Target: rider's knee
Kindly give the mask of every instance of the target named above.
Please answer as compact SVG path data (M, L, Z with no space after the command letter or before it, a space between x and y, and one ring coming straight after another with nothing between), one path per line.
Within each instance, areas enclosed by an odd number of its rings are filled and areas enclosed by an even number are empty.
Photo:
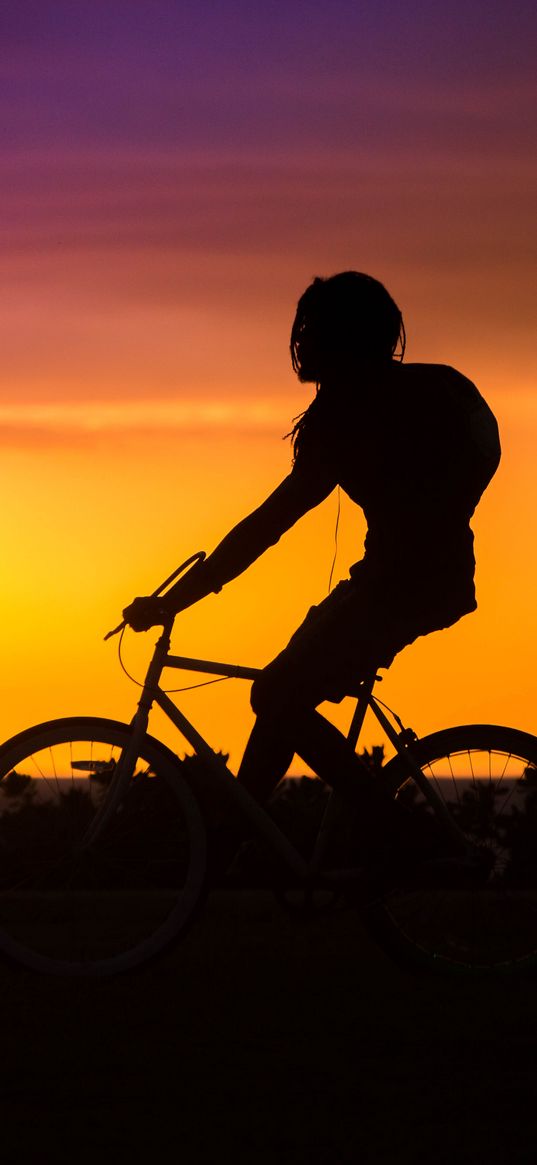
M267 719L280 717L287 701L282 701L282 686L271 673L270 668L265 668L253 683L251 691L251 707L256 715Z
M269 710L273 702L271 698L270 687L265 680L264 673L262 673L255 680L252 686L250 700L252 709L256 716L266 714Z
M288 720L293 720L302 711L306 709L309 705L304 693L296 682L293 676L285 673L284 669L270 664L261 672L252 685L251 694L251 707L255 714L266 720L272 720L282 723Z

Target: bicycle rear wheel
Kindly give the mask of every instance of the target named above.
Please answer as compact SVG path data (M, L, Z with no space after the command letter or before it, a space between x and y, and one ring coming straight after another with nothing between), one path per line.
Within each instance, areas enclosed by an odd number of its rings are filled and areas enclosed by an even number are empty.
M390 888L383 901L370 907L366 919L376 939L394 955L442 971L480 975L524 972L537 966L537 737L500 726L469 725L438 732L411 745L422 771L449 808L453 818L483 860L482 870L466 873L448 866L435 872L434 863ZM410 776L404 759L398 755L384 769L387 785L409 808L409 819L418 839L429 838L433 858L436 838L445 851L446 838L430 806Z
M74 718L45 723L23 732L0 747L0 951L35 970L69 975L102 975L127 970L153 956L188 926L203 895L206 867L205 825L196 801L167 750L146 736L121 799L106 819L102 814L123 750L131 738L130 728L118 722L93 718ZM88 831L97 814L103 823L88 843Z

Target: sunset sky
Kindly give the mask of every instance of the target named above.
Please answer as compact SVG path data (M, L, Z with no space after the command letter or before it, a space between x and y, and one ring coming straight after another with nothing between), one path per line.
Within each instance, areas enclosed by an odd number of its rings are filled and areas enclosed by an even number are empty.
M193 550L210 549L289 471L290 445L281 439L311 397L289 368L288 336L297 298L313 276L352 267L380 277L403 309L408 336L407 359L451 363L475 381L498 414L504 461L475 518L479 613L405 651L385 677L382 694L419 733L470 720L506 722L537 732L535 579L537 572L535 443L537 435L535 312L537 134L535 61L537 13L534 3L484 0L400 4L399 0L266 1L76 0L18 0L3 6L1 19L2 89L3 292L0 418L4 567L1 587L4 631L0 737L49 717L81 713L130 718L137 695L102 636L134 595L149 591ZM335 494L227 590L178 618L173 646L176 652L262 666L282 647L310 604L325 596L334 549ZM185 696L183 706L210 741L238 758L251 722L246 685L233 681ZM335 577L360 556L365 527L359 510L344 502ZM140 677L155 635L125 639L125 662ZM343 726L350 712L344 703L334 716ZM154 729L173 739L156 716Z

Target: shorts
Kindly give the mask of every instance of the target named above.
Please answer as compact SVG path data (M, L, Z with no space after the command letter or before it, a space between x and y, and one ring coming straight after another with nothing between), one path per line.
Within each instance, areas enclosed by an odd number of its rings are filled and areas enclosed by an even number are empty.
M282 652L263 669L252 688L252 707L255 712L276 715L290 711L312 709L324 701L340 702L346 695L358 695L361 682L377 668L389 668L397 653L419 636L450 625L459 619L465 610L449 615L424 616L397 608L393 602L383 601L369 579L351 579L339 583L331 594L318 605L313 606Z

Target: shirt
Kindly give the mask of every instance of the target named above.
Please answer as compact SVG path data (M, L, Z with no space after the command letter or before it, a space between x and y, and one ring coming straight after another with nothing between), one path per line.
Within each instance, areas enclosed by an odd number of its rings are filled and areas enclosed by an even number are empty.
M338 484L364 512L368 527L363 558L350 569L351 577L370 584L377 597L401 610L447 619L475 608L473 536L469 523L478 501L496 469L500 458L498 427L493 414L474 384L456 370L445 365L403 364L394 361L371 370L357 386L347 383L323 384L306 415L292 471L260 507L237 525L203 564L215 590L247 568L306 512L322 502Z

